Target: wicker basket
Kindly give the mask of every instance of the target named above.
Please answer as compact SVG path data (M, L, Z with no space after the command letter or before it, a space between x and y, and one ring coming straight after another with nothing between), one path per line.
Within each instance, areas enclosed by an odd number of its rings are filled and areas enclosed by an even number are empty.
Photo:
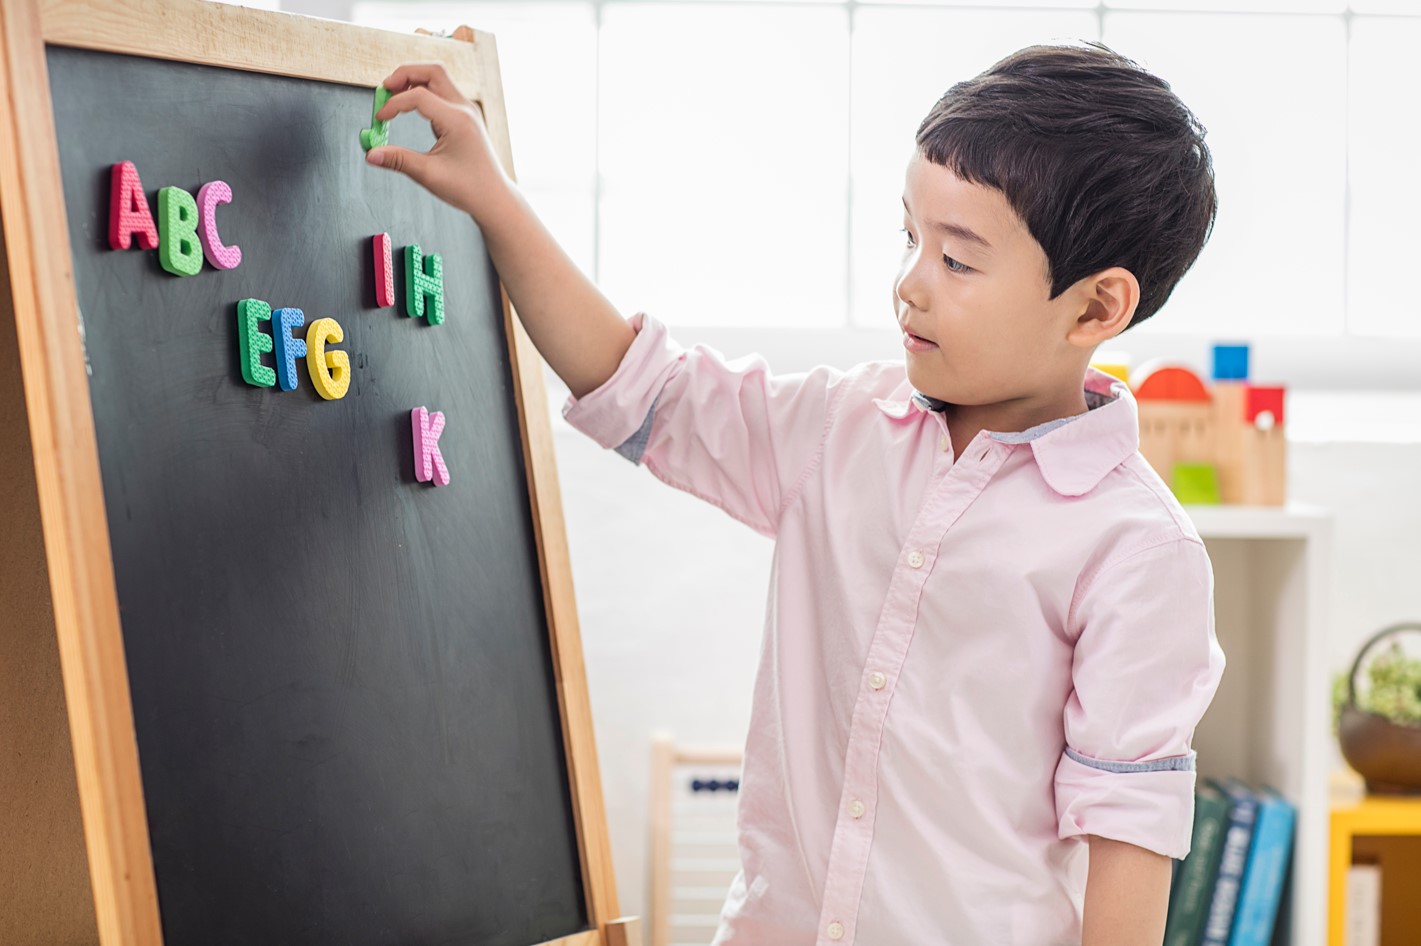
M1342 754L1350 765L1365 779L1367 790L1375 794L1421 794L1421 726L1399 724L1377 714L1360 709L1356 704L1356 678L1365 657L1377 643L1398 633L1409 631L1421 632L1421 623L1400 623L1378 632L1362 647L1355 660L1348 682L1346 701L1341 708L1339 720L1339 741Z

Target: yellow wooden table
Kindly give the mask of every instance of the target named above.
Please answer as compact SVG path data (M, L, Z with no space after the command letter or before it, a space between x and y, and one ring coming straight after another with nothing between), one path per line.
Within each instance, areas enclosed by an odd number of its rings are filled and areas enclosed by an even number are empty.
M1421 796L1401 797L1364 795L1348 799L1334 799L1330 824L1328 945L1345 946L1347 870L1359 855L1382 864L1382 902L1381 931L1383 944L1421 943L1421 899L1415 896L1421 889Z

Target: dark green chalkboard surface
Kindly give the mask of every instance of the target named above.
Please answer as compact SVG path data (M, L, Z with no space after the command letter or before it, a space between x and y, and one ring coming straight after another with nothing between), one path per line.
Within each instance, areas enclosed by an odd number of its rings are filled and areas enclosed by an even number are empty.
M370 89L52 45L47 57L73 263L163 935L165 946L444 944L526 946L589 928L520 430L498 284L476 225L401 177L366 166L357 136L370 119ZM160 268L157 251L108 247L110 167L132 160L156 214L158 188L226 181L234 199L217 210L223 242L241 246L241 265L179 278ZM250 297L340 321L351 364L351 387L343 400L321 400L301 362L296 391L249 386L238 367L237 302ZM442 255L447 303L443 325L405 316L402 248L412 243ZM423 405L448 417L440 445L451 476L447 487L415 481L410 410ZM371 237L388 231L395 247L396 307L376 307ZM433 142L423 121L398 120L391 140L423 149Z

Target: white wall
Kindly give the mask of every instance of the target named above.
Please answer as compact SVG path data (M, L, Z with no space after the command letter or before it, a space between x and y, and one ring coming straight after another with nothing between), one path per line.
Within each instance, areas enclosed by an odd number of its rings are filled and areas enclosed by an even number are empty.
M650 738L655 729L666 728L682 743L740 746L746 729L769 573L771 542L713 507L672 488L575 431L557 417L555 439L591 700L622 912L644 916Z
M744 738L763 615L772 543L712 507L674 489L575 432L557 415L563 394L552 386L555 438L622 912L644 915L650 734L664 727L683 743L739 745ZM1366 635L1388 623L1421 615L1421 445L1421 402L1413 395L1292 394L1290 404L1290 496L1297 501L1330 507L1335 513L1335 577L1330 648L1333 669L1343 669Z

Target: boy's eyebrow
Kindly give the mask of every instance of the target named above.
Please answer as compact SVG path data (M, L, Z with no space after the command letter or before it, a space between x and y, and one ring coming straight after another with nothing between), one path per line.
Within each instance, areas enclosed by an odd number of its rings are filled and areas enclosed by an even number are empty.
M965 241L976 244L983 248L988 250L992 249L991 244L984 238L969 228L956 224L937 221L928 221L929 225L934 229L953 235ZM904 196L903 201L904 210L912 216Z

